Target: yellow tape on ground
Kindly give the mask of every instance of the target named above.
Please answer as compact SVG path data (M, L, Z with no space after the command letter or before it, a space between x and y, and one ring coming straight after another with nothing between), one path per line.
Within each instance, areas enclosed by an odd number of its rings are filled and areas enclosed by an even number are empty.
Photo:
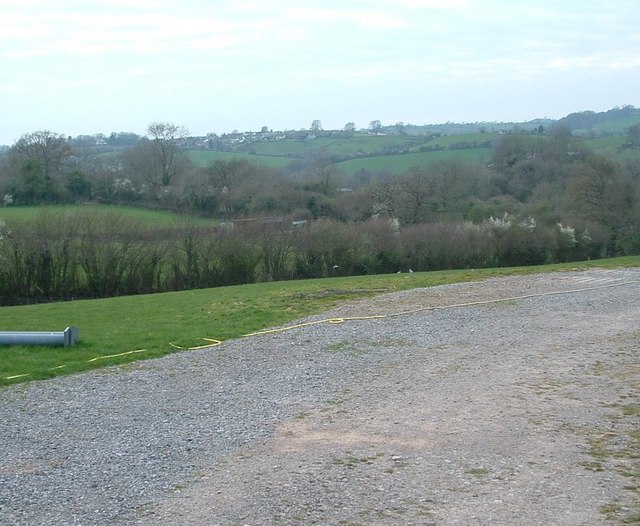
M6 380L16 379L19 378L29 376L31 375L28 373L26 374L21 374L5 377Z
M87 361L87 363L90 363L98 360L112 358L137 353L147 352L149 350L147 349L142 349L138 350L130 351L112 355L108 355L96 357Z
M221 345L223 342L219 340L207 338L201 338L201 339L210 343L204 345L192 347L187 348L187 350L196 350L213 347Z
M199 338L210 343L204 345L191 347L182 347L172 342L169 343L169 345L179 350L195 350L213 347L220 345L224 342L216 339L206 338Z
M279 328L262 330L243 335L243 337L248 337L274 333L287 331L292 329L299 328L327 323L332 324L340 324L349 321L357 321L373 319L384 319L392 315L373 315L371 316L358 316L354 317L332 318L297 324Z

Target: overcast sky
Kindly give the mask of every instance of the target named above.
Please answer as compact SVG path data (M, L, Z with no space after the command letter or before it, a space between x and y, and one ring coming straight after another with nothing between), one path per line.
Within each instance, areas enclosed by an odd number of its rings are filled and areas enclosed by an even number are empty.
M45 129L69 135L130 131L143 135L149 122L166 121L185 126L194 135L250 130L307 128L318 118L325 129L343 128L348 121L363 129L374 119L384 124L495 121L521 121L539 117L558 118L577 110L601 111L628 104L640 107L640 6L637 0L233 0L55 0L0 0L0 144L12 144L23 134Z

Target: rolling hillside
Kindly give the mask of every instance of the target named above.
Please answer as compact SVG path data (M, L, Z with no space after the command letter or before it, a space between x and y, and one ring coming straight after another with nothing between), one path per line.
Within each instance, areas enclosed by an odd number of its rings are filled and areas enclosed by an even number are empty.
M590 111L574 113L556 121L548 119L538 119L524 123L471 123L416 126L407 124L401 133L393 126L384 127L376 134L360 131L350 135L341 131L321 131L307 134L300 132L274 139L273 134L265 135L250 133L234 139L236 143L222 150L191 150L188 155L197 166L206 166L213 160L244 159L276 169L286 168L297 159L319 158L335 164L347 174L354 174L362 170L377 171L402 172L413 166L451 158L482 162L489 162L496 139L505 133L546 133L555 126L567 127L576 139L581 139L586 147L600 153L621 158L637 157L637 153L624 148L629 127L640 124L640 110L630 105L598 113Z

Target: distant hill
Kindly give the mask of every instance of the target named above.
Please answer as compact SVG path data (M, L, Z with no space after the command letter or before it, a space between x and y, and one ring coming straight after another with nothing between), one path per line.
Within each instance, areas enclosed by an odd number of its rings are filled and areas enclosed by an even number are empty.
M602 112L586 111L572 113L558 120L540 118L525 122L484 122L462 123L448 122L440 124L431 124L419 126L408 124L402 125L402 132L408 135L436 134L447 135L467 134L481 131L489 133L497 133L518 130L526 132L541 129L548 129L555 126L561 126L570 129L574 135L591 138L625 134L630 126L640 123L640 109L629 104ZM397 133L398 125L384 126L381 131L388 134Z
M615 108L602 112L585 111L570 114L558 120L555 125L566 127L571 130L574 135L589 137L598 137L614 135L624 135L630 126L640 123L640 109L630 105L619 108Z
M508 132L515 130L519 130L528 132L536 130L541 126L544 128L548 128L554 125L556 121L552 119L543 118L539 118L525 122L504 122L488 121L466 122L459 123L455 122L449 122L437 124L416 125L412 124L403 124L401 127L402 133L409 136L422 135L451 135L468 134L481 132L492 133ZM381 131L386 134L391 134L398 133L399 129L398 125L382 126Z
M296 159L313 150L332 150L342 157L341 161L373 154L406 153L415 152L415 146L443 136L453 136L477 134L530 133L546 133L555 126L567 127L574 136L592 139L615 136L624 136L630 127L640 123L640 109L629 104L602 112L586 111L572 113L560 119L539 118L524 122L499 122L495 121L453 122L420 125L399 122L394 124L384 125L377 121L378 127L348 131L344 130L321 130L250 131L185 137L181 146L188 151L220 152L227 154L218 156L196 155L195 162L204 165L214 158L261 157L272 156L271 166L281 167L289 162L286 158ZM81 135L69 139L73 147L90 148L93 152L102 154L118 152L134 146L143 138L133 133L119 132L106 136L100 133L93 135ZM10 145L0 145L0 157L10 150ZM385 146L372 144L377 141Z

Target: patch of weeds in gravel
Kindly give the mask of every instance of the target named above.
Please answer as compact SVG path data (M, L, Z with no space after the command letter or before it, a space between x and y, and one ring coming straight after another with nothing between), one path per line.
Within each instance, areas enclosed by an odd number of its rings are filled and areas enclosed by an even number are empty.
M400 517L390 509L367 509L359 513L364 519L365 517L366 522L360 524L375 524L380 523L384 520L386 522L395 519L400 519Z
M584 468L589 471L598 472L603 472L605 471L605 467L603 463L598 461L585 461L580 463L580 465Z
M514 385L516 385L529 390L538 396L546 395L551 393L555 394L567 387L567 383L556 379L546 378L546 377L540 379L537 383L519 382ZM572 396L567 395L566 398L572 398Z
M588 442L590 448L588 452L595 460L588 462L584 462L580 464L587 469L600 472L610 470L617 472L628 480L623 489L631 494L601 507L601 511L608 520L614 520L623 525L640 525L640 430L635 429L636 424L635 419L637 406L634 404L619 407L623 416L615 415L611 418L616 422L619 428L616 432L607 431L591 438ZM628 422L626 417L634 418L634 422Z
M604 505L600 509L601 513L605 515L606 519L611 521L615 521L622 525L640 525L640 513L634 513L627 507L616 502Z
M613 472L625 478L624 493L599 509L607 520L615 521L619 524L640 526L640 429L638 429L638 417L640 417L640 382L638 382L640 367L625 358L626 365L617 367L613 367L605 362L595 362L592 369L592 374L597 377L608 376L620 386L619 403L603 403L602 406L613 411L608 415L611 425L605 429L595 429L589 432L587 441L589 448L587 452L592 458L580 464L586 469L599 472ZM635 359L637 347L624 347L621 352L614 354L618 357Z
M332 408L336 406L344 403L344 400L343 400L339 398L332 398L334 399L329 399L325 401L325 404L330 407L324 407L320 409L320 412L327 412L332 410Z
M344 457L337 457L332 460L332 464L338 466L344 466L350 469L352 469L359 465L364 464L373 464L374 461L384 456L384 453L378 453L374 455L370 456L356 456L351 452L347 452L347 455Z
M435 526L436 522L429 520L434 518L434 514L429 507L417 501L408 499L403 501L402 500L400 505L395 505L382 509L373 509L369 508L360 512L359 515L367 521L366 524L374 524L383 521L387 521L394 520L396 524L414 523L411 519L418 519L420 524L427 526ZM347 524L360 524L358 523L344 523Z
M369 353L369 351L365 349L357 347L354 343L348 340L342 340L337 342L327 345L327 350L332 353L339 354L343 354L348 356L357 357L363 356Z
M467 470L466 473L478 478L479 479L484 479L488 474L488 470L484 468L480 467L476 467Z
M630 404L622 406L622 409L623 415L628 416L636 416L636 417L640 416L640 404Z
M409 506L415 510L418 516L428 517L432 517L433 513L431 509L426 505L420 502L413 500L407 500L406 502L408 506Z
M408 340L402 339L384 339L382 340L378 340L367 342L373 347L379 348L386 347L391 347L395 348L402 347L408 347L413 344Z
M501 300L499 299L494 302L485 303L479 305L480 307L491 308L510 308L518 305L521 300L519 299L507 299Z
M411 345L410 341L402 340L378 340L363 342L363 344L358 346L351 341L346 339L327 345L326 348L330 353L341 354L354 357L361 357L373 352L381 349L407 347Z
M385 473L392 474L399 468L404 468L410 465L403 456L397 455L391 455L391 460L393 461L393 465L384 470Z

